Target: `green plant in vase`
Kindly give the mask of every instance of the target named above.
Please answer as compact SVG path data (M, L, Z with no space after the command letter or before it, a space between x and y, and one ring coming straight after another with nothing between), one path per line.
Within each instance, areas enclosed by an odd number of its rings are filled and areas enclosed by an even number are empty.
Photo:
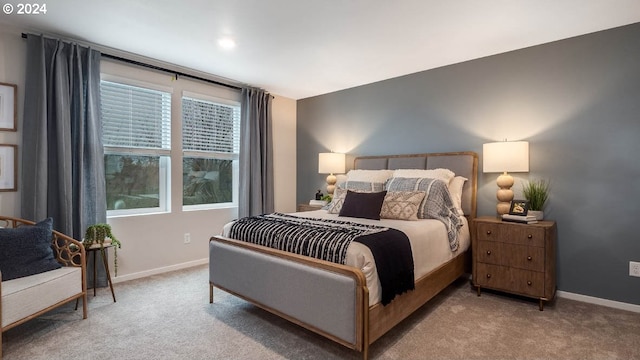
M523 195L529 203L529 211L538 212L537 216L541 221L544 215L543 210L549 196L550 184L548 180L541 179L530 181L523 185Z
M105 243L113 245L114 249L114 266L115 276L117 276L117 271L118 267L117 260L117 249L121 248L121 244L119 240L112 234L112 230L110 225L104 223L100 223L89 226L86 230L85 235L83 242L85 248L89 248L95 244L99 244L101 251L104 251L104 247Z

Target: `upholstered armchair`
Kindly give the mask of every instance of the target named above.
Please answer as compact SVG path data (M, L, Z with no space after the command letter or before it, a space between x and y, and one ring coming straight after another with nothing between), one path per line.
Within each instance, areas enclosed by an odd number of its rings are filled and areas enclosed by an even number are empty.
M0 334L5 331L43 314L57 307L75 300L83 299L83 319L87 319L87 294L85 249L79 241L52 229L52 219L47 219L38 223L16 218L0 216L0 269L1 273L0 292ZM2 344L0 340L0 358L2 355Z

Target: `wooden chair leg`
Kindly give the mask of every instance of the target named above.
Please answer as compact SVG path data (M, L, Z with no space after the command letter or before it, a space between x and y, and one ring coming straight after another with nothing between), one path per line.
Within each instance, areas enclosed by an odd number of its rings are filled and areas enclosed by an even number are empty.
M82 298L83 304L83 319L87 319L88 313L87 295L86 290Z

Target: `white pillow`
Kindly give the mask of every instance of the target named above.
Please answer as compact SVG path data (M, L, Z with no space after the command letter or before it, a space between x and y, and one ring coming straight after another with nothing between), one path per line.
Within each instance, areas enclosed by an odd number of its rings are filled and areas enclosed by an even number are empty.
M410 178L428 178L439 179L443 181L447 184L455 177L455 173L448 169L440 168L435 169L398 169L394 171L393 177Z
M377 183L384 183L388 179L392 177L395 171L391 170L368 170L357 169L351 170L347 173L347 181L357 181Z
M469 179L461 176L455 176L449 183L448 187L452 201L459 215L464 215L461 202L462 200L462 195L464 183Z

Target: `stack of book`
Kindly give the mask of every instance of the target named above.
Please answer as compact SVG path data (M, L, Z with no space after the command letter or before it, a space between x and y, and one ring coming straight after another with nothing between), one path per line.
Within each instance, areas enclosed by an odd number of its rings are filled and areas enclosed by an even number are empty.
M314 206L325 206L327 203L327 201L321 200L310 200L309 203L309 205Z
M502 221L513 222L528 224L531 224L539 222L538 221L535 216L531 215L527 215L525 216L521 215L517 215L503 214L502 217Z

